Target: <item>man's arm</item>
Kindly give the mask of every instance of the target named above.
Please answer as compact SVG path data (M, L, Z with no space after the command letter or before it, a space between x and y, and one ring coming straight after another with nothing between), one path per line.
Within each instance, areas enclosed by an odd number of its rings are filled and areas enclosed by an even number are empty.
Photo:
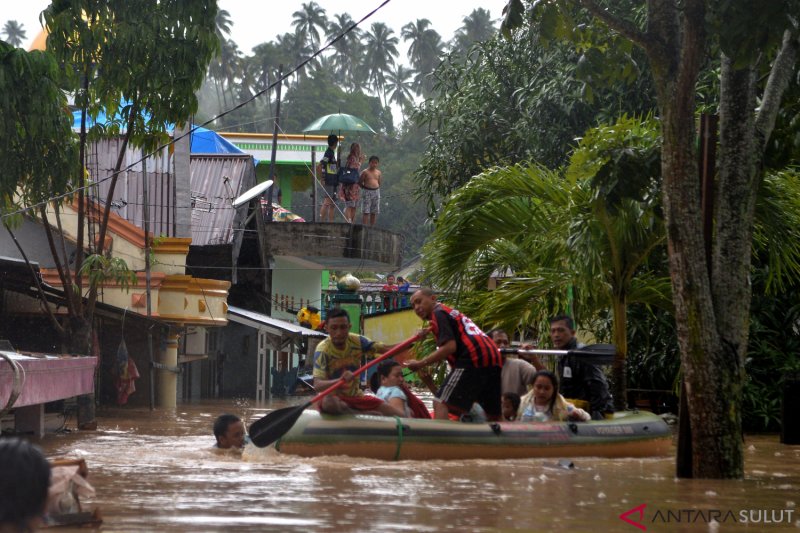
M591 408L591 414L593 419L603 419L606 411L613 411L613 404L607 381L605 375L600 367L592 364L583 364L583 371L584 383Z
M450 355L456 352L456 340L450 340L438 348L433 352L421 360L413 360L406 362L406 367L413 371L446 359Z
M339 379L343 380L345 384L349 383L354 380L354 375L351 371L347 370L342 373L341 378L334 379L321 379L314 376L313 384L314 388L318 391L324 390L330 387L335 383L339 382Z

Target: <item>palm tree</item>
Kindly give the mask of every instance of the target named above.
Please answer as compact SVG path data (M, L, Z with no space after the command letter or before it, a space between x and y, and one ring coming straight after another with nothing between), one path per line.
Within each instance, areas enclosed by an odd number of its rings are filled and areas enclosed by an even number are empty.
M303 61L311 55L311 51L302 35L298 32L288 33L277 36L275 43L280 52L280 56L284 64L284 72L288 71L290 67L297 65ZM296 74L296 80L302 77L307 77L308 74L307 69L300 69Z
M652 251L666 242L666 232L660 208L658 151L652 124L638 126L632 119L622 119L617 125L588 131L565 174L532 164L490 169L456 191L444 206L433 233L425 248L426 272L438 286L466 294L461 305L487 324L501 324L514 328L536 323L544 333L547 317L572 306L575 315L585 325L609 310L613 318L613 339L618 351L614 366L615 399L625 402L625 358L627 354L626 312L628 304L637 303L671 309L670 279L664 272L650 266ZM495 271L514 273L494 290L487 290L487 282ZM568 300L570 288L577 295L573 303Z
M319 47L320 39L321 35L320 30L325 33L327 22L324 9L315 2L312 1L301 5L301 9L293 13L294 18L292 23L296 32L302 35L303 41L309 45L315 52Z
M229 11L220 8L217 13L215 19L215 32L221 44L230 36L232 23Z
M350 92L364 85L357 75L360 70L360 61L363 56L361 39L363 34L362 30L357 27L349 32L345 33L355 22L348 13L336 15L327 27L326 34L329 41L334 39L340 35L344 36L331 45L335 51L333 57L334 71L334 77L340 84L342 88Z
M386 77L387 85L387 90L389 94L389 102L397 104L400 107L404 122L406 115L406 110L411 104L413 100L412 85L409 79L413 73L413 69L409 69L402 65L397 65L395 69L390 71Z
M5 24L2 32L6 37L6 42L15 47L19 47L26 38L26 32L23 28L23 25L14 20L8 20Z
M364 43L366 49L365 60L365 67L367 71L367 78L372 84L373 89L379 96L384 94L384 105L386 104L384 90L386 75L395 63L395 59L398 55L397 46L398 38L393 35L393 31L384 23L375 22L371 26L371 31L365 34Z
M409 59L416 72L413 86L415 93L427 96L433 88L433 83L429 76L440 62L440 57L444 49L444 45L438 32L430 28L430 21L426 19L417 19L416 22L411 22L402 27L401 34L405 42L411 41L408 53Z
M463 24L456 33L451 43L451 49L464 55L474 43L486 41L492 38L495 34L497 30L494 25L489 11L482 8L477 8L467 16L463 18Z

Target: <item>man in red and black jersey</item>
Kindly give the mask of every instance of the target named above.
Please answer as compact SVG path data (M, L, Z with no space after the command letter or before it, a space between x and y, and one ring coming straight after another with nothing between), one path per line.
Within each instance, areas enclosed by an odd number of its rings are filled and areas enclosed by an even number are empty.
M421 318L430 321L430 329L435 335L438 348L424 358L407 362L406 366L413 371L447 358L451 370L436 395L439 402L434 402L435 418L446 419L450 413L458 415L468 413L476 401L485 410L488 420L499 420L501 415L501 384L502 356L493 341L485 334L465 315L438 302L436 294L430 288L421 288L413 294L410 301L415 313Z

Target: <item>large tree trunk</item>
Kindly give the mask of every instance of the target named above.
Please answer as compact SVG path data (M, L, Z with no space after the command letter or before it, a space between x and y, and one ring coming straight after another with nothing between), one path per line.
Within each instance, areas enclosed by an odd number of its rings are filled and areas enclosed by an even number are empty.
M729 345L721 335L705 254L699 173L697 164L694 96L696 80L705 51L704 17L706 12L702 1L687 1L681 20L680 44L676 42L675 21L676 12L669 8L655 14L653 30L667 46L676 45L673 53L664 48L658 48L662 55L651 54L657 86L663 138L662 156L663 194L667 225L669 258L679 344L690 418L692 458L692 476L706 478L739 478L743 476L743 460L741 434L741 414L730 402L740 401L742 376L737 359L736 347ZM726 282L731 285L748 282L732 273ZM749 300L742 304L746 310Z

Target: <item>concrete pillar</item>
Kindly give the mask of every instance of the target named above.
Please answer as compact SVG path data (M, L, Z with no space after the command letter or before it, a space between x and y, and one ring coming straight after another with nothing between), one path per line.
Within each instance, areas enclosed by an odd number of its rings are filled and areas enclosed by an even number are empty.
M174 161L176 209L174 214L175 226L175 237L192 237L191 216L191 210L184 207L191 205L190 184L190 136L188 135L174 143L174 148L173 161ZM179 137L189 131L188 123L181 128L175 128L175 137Z
M35 437L40 438L44 436L44 404L33 405L15 408L15 431L22 433L32 433Z
M180 337L180 333L176 330L171 328L167 339L165 348L161 355L160 362L163 367L158 369L159 373L158 388L158 407L163 408L172 408L176 407L177 394L178 346L178 341Z

